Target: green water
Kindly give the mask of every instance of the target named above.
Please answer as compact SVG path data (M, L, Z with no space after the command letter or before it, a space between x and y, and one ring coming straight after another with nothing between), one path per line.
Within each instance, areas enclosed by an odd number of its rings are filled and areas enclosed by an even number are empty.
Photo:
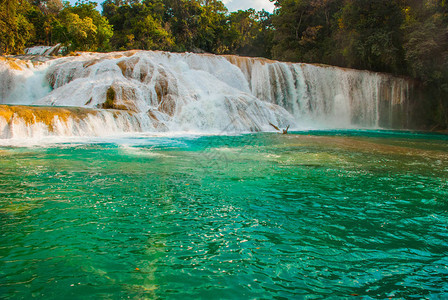
M0 147L0 298L9 299L119 299L123 298L196 299L316 299L329 298L398 299L447 299L448 293L448 136L380 131L330 131L326 132L303 132L290 135L260 134L232 136L148 137L125 137L113 140L90 140L35 147Z

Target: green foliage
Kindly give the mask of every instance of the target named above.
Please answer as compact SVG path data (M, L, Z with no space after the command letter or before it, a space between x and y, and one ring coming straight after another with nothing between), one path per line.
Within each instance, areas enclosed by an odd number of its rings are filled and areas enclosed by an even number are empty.
M402 73L403 52L402 41L403 35L401 29L401 25L404 20L403 12L398 1L384 0L371 1L369 0L346 0L344 5L341 10L336 16L338 17L338 28L335 34L338 43L338 47L341 51L347 66L357 68L398 73Z
M81 19L78 14L67 12L61 20L64 27L63 31L64 33L65 43L72 49L88 51L93 51L96 47L95 40L95 36L97 33L97 28L90 17L85 17Z
M277 0L275 14L273 18L274 32L274 44L272 48L273 57L277 59L291 61L326 63L342 66L411 76L422 79L427 83L439 81L447 82L446 70L448 35L447 31L448 17L448 6L445 0L290 0Z
M284 0L276 2L277 9L273 18L274 32L274 45L272 50L274 58L282 60L308 62L331 63L334 56L334 40L332 36L332 29L335 25L334 15L341 7L341 0Z
M113 34L112 26L111 26L106 18L102 16L96 9L96 3L92 2L77 2L74 7L67 6L58 14L58 18L53 21L52 25L54 42L59 42L64 44L68 50L97 51L106 51L110 50L109 40Z
M412 77L420 79L426 86L432 96L431 99L427 99L427 106L432 105L434 108L431 120L437 124L442 128L448 128L448 8L445 1L425 1L415 3L405 8L406 19L402 27L406 33L404 45L406 63L408 67L408 72Z
M160 12L163 11L163 4L159 2L145 4L137 3L120 5L112 1L108 0L103 3L103 13L108 19L114 28L114 35L111 39L114 49L119 50L139 49L148 50L172 50L174 43L171 33L165 29Z
M447 14L442 11L441 7L425 5L417 10L409 7L406 9L407 17L403 27L407 34L405 39L404 48L406 51L406 61L408 65L410 75L416 78L419 78L428 83L439 83L443 86L441 81L448 82L448 25Z
M106 0L103 4L103 14L114 27L114 35L111 40L116 50L135 49L152 49L178 51L209 52L218 54L235 53L247 55L254 55L269 56L272 34L267 33L273 30L264 24L271 15L265 12L262 17L253 10L243 11L229 14L223 3L218 0L146 0L142 2L136 2L116 0Z
M98 13L95 2L81 1L72 6L67 2L63 5L60 0L1 0L2 5L0 9L0 43L2 53L19 53L27 45L51 45L62 43L68 51L103 51L136 49L205 52L220 54L235 53L245 55L270 57L273 38L273 28L270 14L266 12L258 13L252 10L229 13L221 0L106 0L103 4L103 14Z
M228 18L230 26L229 34L227 39L228 45L227 52L248 56L258 56L270 58L270 54L272 46L272 31L273 33L271 16L272 15L265 11L257 12L252 9L244 11L241 10L230 14Z
M19 53L23 52L24 49L27 42L31 37L34 31L34 27L24 15L27 11L31 9L31 5L27 1L11 0L0 0L0 54Z
M109 40L113 35L113 27L111 26L106 18L102 16L96 8L97 4L94 2L77 2L75 6L69 9L69 11L78 15L82 19L90 18L94 26L90 27L96 27L96 31L92 38L93 38L93 48L96 51L107 51L111 49L109 44Z
M48 0L44 1L36 0L31 3L25 0L1 0L0 13L0 53L12 54L21 53L26 46L31 45L51 45L60 42L67 46L67 50L106 51L110 50L109 39L113 35L113 31L106 18L102 16L96 9L96 3L90 2L79 2L72 8L67 2L63 8L61 0Z

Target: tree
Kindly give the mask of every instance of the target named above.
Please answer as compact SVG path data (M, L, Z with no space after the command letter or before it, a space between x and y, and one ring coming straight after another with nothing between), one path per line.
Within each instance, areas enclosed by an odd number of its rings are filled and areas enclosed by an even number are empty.
M30 8L30 4L25 0L0 0L0 54L15 54L23 52L26 44L31 38L34 32L34 27L32 23L30 23L24 15Z
M412 77L420 79L425 85L427 92L431 97L426 100L424 110L430 111L426 113L428 119L427 123L437 124L442 128L448 127L448 8L445 1L408 1L404 11L406 18L403 26L405 33L404 45L406 62L408 67L408 72Z
M164 5L161 1L153 0L141 3L121 2L108 0L103 3L103 13L110 21L114 28L114 35L112 38L112 43L117 50L141 49L146 50L172 50L174 46L174 40L169 30L166 29L167 25L163 23Z
M110 50L109 40L113 34L112 26L109 24L108 20L104 17L95 9L97 3L91 2L77 2L74 7L67 5L64 8L53 22L51 26L54 40L56 42L60 42L67 46L69 50L98 51L105 51Z
M406 34L404 42L405 56L409 69L409 74L428 83L448 80L448 21L443 11L446 5L440 2L440 6L430 1L418 3L412 3L412 6L407 6L405 10L406 14L406 19L403 26Z
M226 22L226 17L227 9L221 1L217 0L205 0L198 2L201 8L199 11L197 32L196 32L193 43L193 47L198 48L207 52L222 54L223 53L223 41L224 33L228 28Z
M404 51L402 45L403 37L403 33L401 29L404 19L403 11L398 0L378 0L374 1L366 0L346 0L342 9L338 16L338 29L335 34L335 39L347 66L356 68L396 73L403 73L404 59Z
M226 21L226 9L222 2L217 0L145 0L141 3L137 2L128 2L116 0L106 0L103 4L103 13L114 27L115 34L112 39L116 49L128 49L132 48L183 51L203 51L215 53L223 53L226 48L223 42L228 27Z
M276 8L272 21L275 28L274 35L273 57L282 60L306 62L330 62L334 52L332 32L334 25L334 14L339 11L341 0L280 0L275 2Z
M107 51L111 49L109 44L109 40L113 35L113 27L109 23L107 19L100 14L98 10L96 10L97 3L88 1L79 1L72 7L68 10L73 13L78 15L81 19L85 19L89 22L87 18L91 19L93 24L96 28L96 32L93 37L94 41L93 44L94 44L93 48L97 51Z
M240 10L236 12L232 12L228 17L229 30L227 39L228 49L227 53L231 53L249 56L271 57L271 53L273 34L273 30L271 14L265 11L257 12L253 9L244 10Z
M253 51L247 55L254 56L258 56L268 58L272 58L272 51L274 35L275 30L274 26L272 22L272 14L264 10L256 13L256 20L259 25L259 30L253 42L253 47L255 51Z
M169 50L175 44L169 32L166 31L162 26L159 20L155 19L152 15L148 14L145 16L143 16L137 20L132 28L132 33L134 36L134 48L150 50Z

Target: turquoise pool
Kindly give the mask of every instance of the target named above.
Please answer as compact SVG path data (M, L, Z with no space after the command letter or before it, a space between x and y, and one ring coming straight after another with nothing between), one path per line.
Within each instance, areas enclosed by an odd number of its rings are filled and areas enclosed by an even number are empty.
M284 135L264 133L229 136L127 136L114 139L92 139L68 141L31 147L0 146L0 298L93 299L149 298L170 299L320 299L324 298L403 299L443 299L448 296L448 135L385 131L309 131Z

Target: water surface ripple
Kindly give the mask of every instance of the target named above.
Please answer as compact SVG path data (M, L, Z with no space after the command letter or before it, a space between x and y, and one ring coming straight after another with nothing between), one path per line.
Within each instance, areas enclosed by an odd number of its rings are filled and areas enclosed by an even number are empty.
M374 131L333 131L329 132L302 132L286 136L274 134L252 134L237 136L209 136L162 138L125 138L113 142L64 144L41 147L0 147L0 297L6 299L27 299L31 297L88 299L109 298L211 299L260 298L291 299L353 298L359 296L365 299L445 299L448 294L448 137L441 135Z

